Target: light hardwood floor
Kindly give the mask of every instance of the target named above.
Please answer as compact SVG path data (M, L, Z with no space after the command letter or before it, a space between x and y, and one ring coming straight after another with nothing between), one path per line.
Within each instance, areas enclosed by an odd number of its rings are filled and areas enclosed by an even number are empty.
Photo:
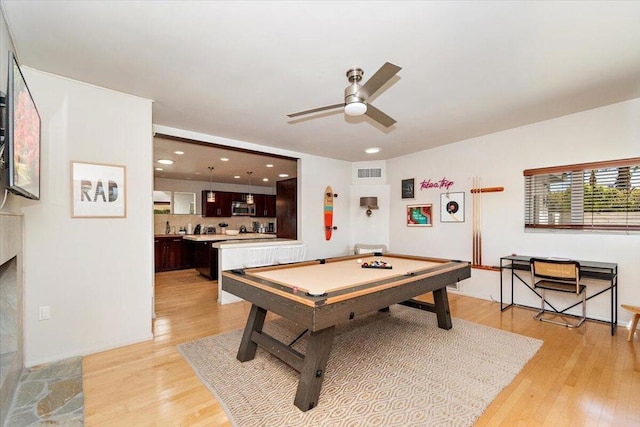
M198 379L176 348L177 344L243 327L250 306L244 302L221 306L217 304L217 283L201 278L194 269L156 274L156 315L153 340L84 357L83 370L86 426L230 426L222 409L210 392ZM640 340L637 333L631 343L626 342L627 330L620 327L615 337L610 337L608 325L587 321L578 331L533 320L531 310L517 308L501 313L497 303L449 293L452 316L544 340L542 348L515 379L493 402L477 422L476 426L640 426Z

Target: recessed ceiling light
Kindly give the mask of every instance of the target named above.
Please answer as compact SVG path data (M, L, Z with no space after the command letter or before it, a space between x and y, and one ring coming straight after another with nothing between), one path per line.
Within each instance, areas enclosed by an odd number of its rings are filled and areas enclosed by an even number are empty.
M199 175L202 173L198 171L196 171L192 173L194 173L194 175Z
M165 159L161 159L157 160L158 163L166 165L171 165L175 162L173 160Z
M262 180L263 182L267 182L270 180L267 178L263 178Z
M224 157L222 158L219 159L224 162L229 161L229 158Z
M158 171L162 171L165 169L158 167L156 167L155 170Z
M175 154L179 155L183 155L185 153L182 151L174 151Z
M266 164L267 169L268 168L271 168L275 166L272 164Z
M233 177L235 178L233 179L238 179L241 177L237 175Z
M374 154L380 152L381 149L377 147L370 147L372 148L367 148L365 151L365 153L370 154Z
M283 174L279 174L279 177L286 178L284 177L289 177L289 175L287 174L281 173Z

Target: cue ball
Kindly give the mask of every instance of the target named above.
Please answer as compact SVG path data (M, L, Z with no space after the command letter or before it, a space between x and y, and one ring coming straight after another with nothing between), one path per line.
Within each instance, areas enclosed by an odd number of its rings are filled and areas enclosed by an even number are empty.
M362 259L357 259L357 263L360 264L362 263Z

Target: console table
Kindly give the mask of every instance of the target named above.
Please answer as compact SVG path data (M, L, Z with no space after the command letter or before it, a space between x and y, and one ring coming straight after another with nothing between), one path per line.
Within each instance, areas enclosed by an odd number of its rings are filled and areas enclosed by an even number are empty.
M541 257L520 255L505 256L500 258L500 297L501 311L516 306L536 309L540 308L531 306L515 303L513 299L514 291L514 278L516 278L530 290L541 298L541 295L531 287L530 280L526 282L518 272L528 272L530 276L530 258L542 258ZM610 301L611 317L610 321L611 329L611 335L615 334L617 322L617 271L618 265L614 263L591 261L575 260L580 263L580 271L581 277L601 280L608 283L607 287L586 298L586 301L606 292L610 292ZM511 270L511 300L509 304L503 301L503 270ZM545 299L545 303L549 305L557 314L570 315L566 311L580 304L580 301L560 311L559 311ZM602 320L588 317L586 319L602 322Z

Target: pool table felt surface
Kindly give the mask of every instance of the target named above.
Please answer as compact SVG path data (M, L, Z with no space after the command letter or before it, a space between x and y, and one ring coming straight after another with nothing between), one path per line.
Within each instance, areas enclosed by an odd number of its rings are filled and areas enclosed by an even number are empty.
M420 260L387 256L362 255L356 258L352 258L320 264L303 265L294 267L286 267L278 269L270 269L263 271L250 272L249 274L290 288L296 288L300 291L307 292L312 295L320 295L351 287L364 285L399 276L443 265L441 262ZM371 262L375 260L385 262L393 267L390 269L361 268L361 264L357 262L358 258L365 262Z

